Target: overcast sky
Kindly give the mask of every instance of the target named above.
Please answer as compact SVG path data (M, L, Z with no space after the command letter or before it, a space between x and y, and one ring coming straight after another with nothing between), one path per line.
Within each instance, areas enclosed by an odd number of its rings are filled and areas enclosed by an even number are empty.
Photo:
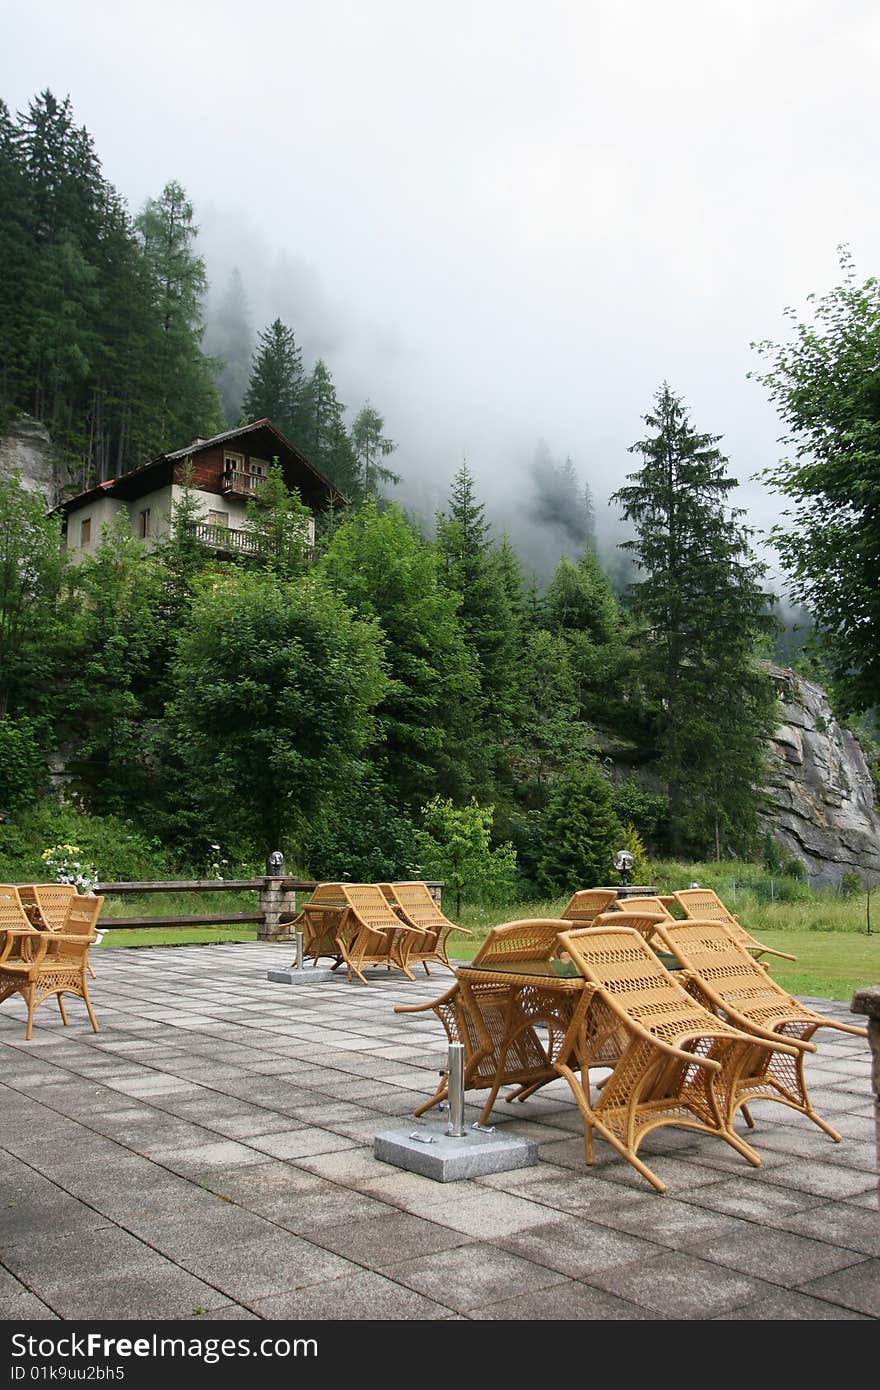
M877 165L880 6L870 0L468 0L428 6L415 0L151 0L143 5L75 0L4 0L0 48L0 93L15 112L45 87L72 100L76 120L91 132L106 176L135 212L171 178L182 183L194 203L210 274L218 289L237 264L259 329L276 313L293 328L308 360L324 355L343 401L375 404L398 448L390 463L444 502L451 477L466 458L487 503L511 499L539 440L591 483L605 525L604 500L636 464L629 452L662 380L685 398L695 428L720 435L752 525L767 527L782 507L753 476L777 459L780 427L761 386L746 375L761 364L750 342L785 337L783 310L841 282L837 246L849 245L860 280L880 269Z

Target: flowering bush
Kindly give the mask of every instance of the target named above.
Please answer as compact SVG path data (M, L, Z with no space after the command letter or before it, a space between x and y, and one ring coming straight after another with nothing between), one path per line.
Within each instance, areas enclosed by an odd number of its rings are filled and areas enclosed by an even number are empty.
M74 885L83 894L92 894L99 880L97 869L92 865L83 863L81 858L82 852L78 846L66 843L53 846L43 851L41 858L47 868L54 876L56 882Z

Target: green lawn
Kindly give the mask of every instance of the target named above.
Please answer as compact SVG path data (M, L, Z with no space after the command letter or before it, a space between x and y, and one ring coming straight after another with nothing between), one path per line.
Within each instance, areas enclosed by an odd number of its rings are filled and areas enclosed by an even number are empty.
M880 982L880 911L875 913L877 927L868 932L865 896L845 900L822 900L794 903L737 901L736 910L749 931L767 944L799 957L795 963L775 957L765 957L773 977L792 994L848 1001L857 990ZM147 895L137 900L119 898L106 904L100 925L110 928L100 949L256 940L255 926L112 929L112 915L148 915L165 912L187 913L254 910L254 895L207 895L203 901L192 895L180 895L174 902L159 900L161 895ZM520 918L558 917L568 897L493 908L462 905L460 924L475 933L473 937L453 936L450 942L450 956L463 960L470 959L491 926ZM444 909L451 917L454 905L444 895Z

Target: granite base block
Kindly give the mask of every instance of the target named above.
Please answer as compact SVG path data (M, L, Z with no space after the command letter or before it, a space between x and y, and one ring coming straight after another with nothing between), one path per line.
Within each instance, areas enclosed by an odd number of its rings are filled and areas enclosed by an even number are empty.
M520 1137L469 1129L460 1137L448 1135L442 1126L421 1125L416 1128L385 1131L374 1137L374 1158L442 1182L457 1181L534 1165L539 1161L536 1141Z
M305 965L301 970L294 967L286 969L270 969L267 973L267 979L274 982L299 985L325 982L339 977L329 968L317 968Z

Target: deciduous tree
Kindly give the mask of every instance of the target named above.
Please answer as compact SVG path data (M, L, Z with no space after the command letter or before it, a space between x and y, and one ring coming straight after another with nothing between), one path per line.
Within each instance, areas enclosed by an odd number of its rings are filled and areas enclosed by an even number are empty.
M794 309L785 310L793 336L783 344L766 341L753 345L769 365L756 377L766 388L788 431L782 441L790 453L763 474L771 487L793 504L770 533L790 578L793 596L811 611L822 639L842 712L866 711L880 703L880 488L880 281L873 276L858 285L852 256L845 246L839 253L843 282L824 297L809 296L810 315L802 320Z

